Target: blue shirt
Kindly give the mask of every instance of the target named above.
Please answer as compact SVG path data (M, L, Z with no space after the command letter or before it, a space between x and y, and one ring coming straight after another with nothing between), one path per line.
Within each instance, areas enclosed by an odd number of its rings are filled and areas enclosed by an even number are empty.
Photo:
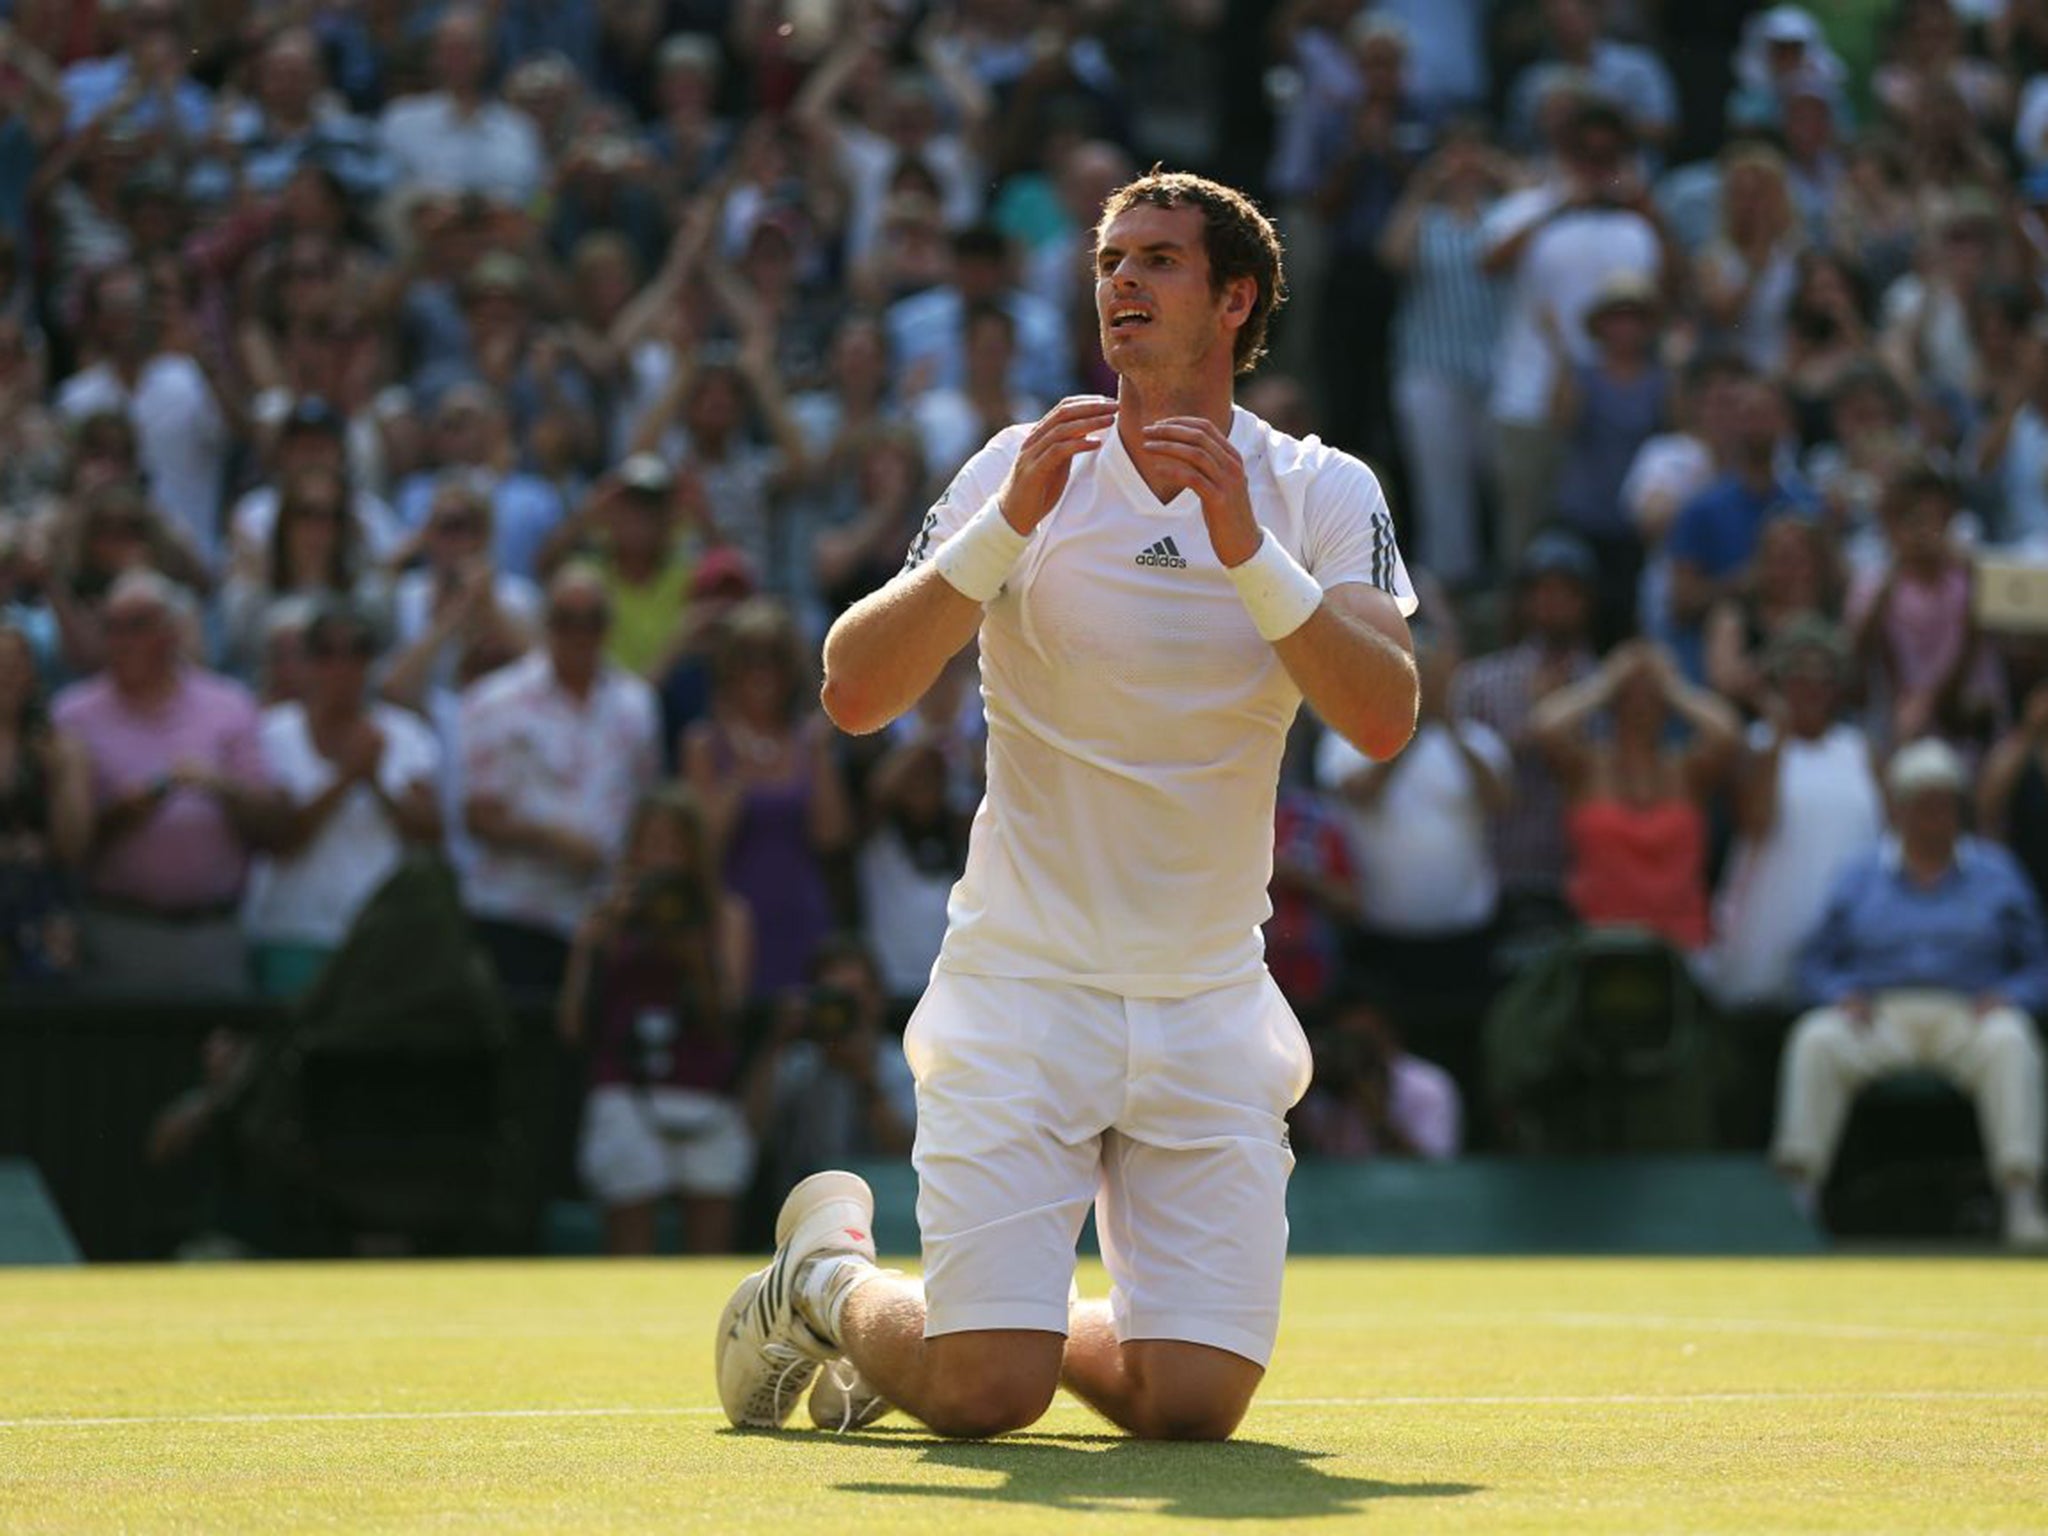
M1833 1004L1848 996L1904 989L1940 989L1975 997L1995 993L2038 1015L2048 1011L2048 932L2037 897L2015 858L2002 846L1967 835L1959 841L1953 867L1931 886L1921 886L1906 874L1896 838L1846 868L1798 961L1800 991L1818 1003Z
M1760 494L1731 472L1714 481L1681 509L1666 547L1673 561L1689 561L1711 579L1720 580L1749 566L1763 525L1783 512L1811 518L1819 516L1819 505L1810 489L1797 477L1781 475L1767 491Z

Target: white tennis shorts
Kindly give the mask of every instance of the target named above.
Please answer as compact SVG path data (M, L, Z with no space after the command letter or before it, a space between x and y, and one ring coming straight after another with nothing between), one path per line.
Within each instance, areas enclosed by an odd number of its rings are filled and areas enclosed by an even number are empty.
M593 1089L586 1104L578 1163L584 1182L598 1200L606 1206L634 1204L674 1194L702 1197L735 1197L745 1190L753 1169L754 1145L743 1111L735 1100L696 1090L608 1085Z
M1077 1240L1091 1202L1112 1284L1112 1311L1118 1339L1168 1339L1208 1344L1266 1365L1276 1337L1287 1234L1285 1187L1293 1166L1283 1116L1309 1086L1312 1059L1302 1029L1269 976L1180 999L1136 999L1062 983L958 975L938 969L906 1030L905 1050L917 1081L918 1122L915 1147L929 1337L970 1330L1021 1329L1066 1333Z

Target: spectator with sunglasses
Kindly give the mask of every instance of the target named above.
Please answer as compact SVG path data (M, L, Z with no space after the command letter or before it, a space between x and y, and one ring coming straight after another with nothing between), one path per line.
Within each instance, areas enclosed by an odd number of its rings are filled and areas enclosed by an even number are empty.
M548 585L545 646L477 683L464 698L460 726L465 787L464 822L479 849L466 877L466 901L508 990L555 1000L562 987L573 934L623 847L634 806L658 775L659 714L652 688L604 657L612 610L602 576L587 566L570 565Z
M328 958L339 949L357 914L399 863L408 844L432 846L443 830L435 790L440 754L432 734L415 715L368 698L368 671L378 649L374 629L362 609L342 597L321 600L304 632L307 692L303 701L278 704L263 713L259 735L267 770L291 804L283 836L269 856L256 862L243 915L257 991L269 997L294 997L309 987Z

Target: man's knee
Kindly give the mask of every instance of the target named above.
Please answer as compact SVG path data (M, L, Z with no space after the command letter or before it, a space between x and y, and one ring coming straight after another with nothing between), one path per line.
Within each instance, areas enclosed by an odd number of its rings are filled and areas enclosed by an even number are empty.
M1216 1442L1230 1437L1243 1420L1264 1370L1251 1360L1220 1349L1170 1341L1134 1341L1124 1346L1125 1366L1136 1388L1129 1429L1138 1439Z
M1844 1056L1853 1046L1859 1026L1852 1021L1847 1013L1837 1008L1824 1007L1809 1011L1796 1022L1786 1043L1785 1055L1787 1070L1812 1070L1825 1062Z
M921 1405L920 1417L936 1432L950 1437L970 1439L989 1438L1025 1428L1045 1414L1057 1389L1063 1341L1058 1335L1031 1335L1025 1340L962 1333L929 1341L934 1358L929 1401Z
M1986 1013L1979 1025L1981 1047L1987 1055L2003 1067L2040 1063L2043 1053L2040 1037L2028 1017L2015 1008L2000 1007Z

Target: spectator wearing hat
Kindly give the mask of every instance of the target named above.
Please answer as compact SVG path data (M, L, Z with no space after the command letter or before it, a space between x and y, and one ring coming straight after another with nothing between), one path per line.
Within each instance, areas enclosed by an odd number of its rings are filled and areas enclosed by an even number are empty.
M701 492L693 485L682 485L659 455L633 454L589 491L576 515L556 530L542 556L542 570L551 573L572 557L586 561L603 576L612 612L607 658L625 670L658 684L682 649L681 633L695 621L688 605L693 563L678 526L678 506L689 505L701 512Z
M1512 184L1511 167L1490 149L1482 133L1468 125L1449 129L1440 148L1408 180L1381 241L1380 257L1386 268L1404 279L1394 323L1393 397L1414 496L1418 562L1455 588L1481 577L1479 502L1486 471L1486 397L1504 310L1501 284L1481 272L1483 218L1491 201Z
M294 997L309 987L328 958L340 948L358 912L396 868L407 846L435 846L443 828L435 791L440 751L429 729L415 714L369 699L367 682L378 644L369 616L344 597L318 603L304 631L308 683L304 700L277 704L263 712L259 736L268 773L291 805L285 832L253 869L243 912L257 990L268 997Z
M463 697L461 721L466 827L479 849L465 880L466 902L507 988L555 999L563 979L571 937L624 844L633 807L658 775L658 710L650 686L604 659L610 612L603 579L591 568L572 565L557 573L547 588L546 645L474 685Z
M1461 664L1451 686L1451 714L1486 726L1509 747L1513 760L1513 784L1508 806L1490 822L1493 861L1500 879L1506 928L1520 927L1526 914L1561 904L1566 872L1565 805L1561 784L1529 734L1530 717L1537 704L1555 690L1580 681L1592 672L1598 661L1589 643L1596 567L1591 551L1574 534L1552 530L1532 539L1517 568L1515 601L1517 641L1506 650Z
M1554 501L1561 520L1586 542L1596 559L1596 641L1609 645L1634 632L1637 586L1643 562L1643 540L1621 502L1625 479L1642 446L1666 426L1672 408L1672 380L1657 356L1658 292L1647 274L1620 272L1607 279L1585 319L1596 352L1590 362L1559 356L1551 418L1564 441Z
M1592 355L1584 319L1604 284L1618 272L1649 272L1668 282L1668 236L1631 159L1635 143L1626 118L1611 105L1595 101L1576 105L1561 134L1557 172L1544 183L1501 198L1482 225L1483 272L1512 279L1513 292L1497 358L1490 409L1499 436L1495 469L1500 524L1494 546L1497 559L1515 559L1530 533L1550 510L1557 446L1549 416L1559 348L1546 338L1553 326L1565 353L1579 361Z
M1824 1182L1856 1091L1874 1079L1914 1067L1937 1071L1974 1097L1993 1176L2003 1192L2006 1240L2019 1246L2048 1246L2040 1187L2043 1153L2043 1053L2031 1015L2048 1010L2048 934L2038 899L2009 851L1961 831L1965 773L1960 759L1942 742L1926 739L1901 750L1887 772L1894 834L1842 874L1800 959L1797 980L1814 1009L1798 1022L1788 1043L1781 1073L1774 1161L1809 1208Z
M1816 927L1839 874L1874 845L1883 831L1884 808L1869 742L1842 714L1848 650L1834 627L1810 614L1791 621L1769 645L1761 718L1751 726L1735 784L1737 838L1717 895L1714 944L1705 973L1717 1000L1729 1008L1788 1006L1796 1002L1795 967L1801 944Z
M106 672L61 692L51 708L57 730L82 744L91 767L96 822L85 877L86 980L97 987L171 994L239 994L247 990L246 957L238 913L253 853L276 845L285 830L284 808L262 761L256 705L240 686L183 660L197 615L182 591L153 571L134 571L116 580L105 605Z
M448 5L434 28L430 56L431 92L399 99L386 108L378 126L383 148L392 160L396 182L438 190L475 193L517 206L529 204L541 189L545 170L539 133L526 115L492 98L487 89L490 26L483 11L467 4Z

